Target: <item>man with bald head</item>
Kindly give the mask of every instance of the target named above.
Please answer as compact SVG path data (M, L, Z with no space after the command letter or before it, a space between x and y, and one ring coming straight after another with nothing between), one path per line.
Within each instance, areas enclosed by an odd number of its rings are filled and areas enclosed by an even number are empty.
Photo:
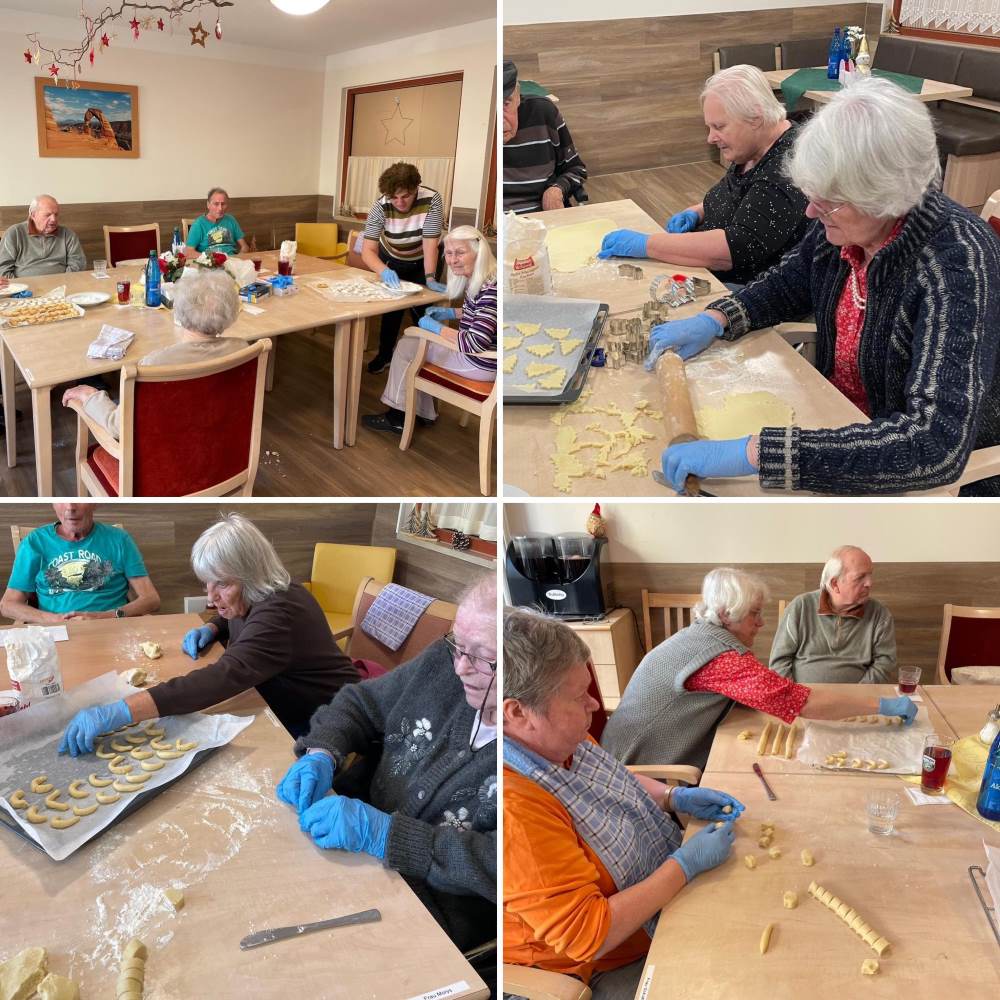
M27 221L11 226L6 232L0 245L0 278L13 278L81 271L86 268L86 261L79 239L73 231L59 224L60 205L51 195L39 195L30 203Z
M798 596L787 607L778 625L770 656L771 669L800 683L893 683L896 666L896 648L893 617L889 611L871 596L873 573L873 561L861 548L848 545L835 550L823 568L819 590Z

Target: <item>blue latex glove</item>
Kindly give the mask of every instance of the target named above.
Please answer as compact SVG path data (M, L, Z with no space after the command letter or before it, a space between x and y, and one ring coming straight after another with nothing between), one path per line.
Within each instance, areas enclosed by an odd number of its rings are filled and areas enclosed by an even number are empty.
M653 371L660 356L668 349L672 349L684 360L690 359L708 347L717 338L723 334L724 329L720 323L707 313L703 312L691 317L659 324L650 329L650 350L645 363L646 371Z
M279 799L294 807L300 814L317 801L323 798L332 787L335 765L326 753L306 753L289 768L276 790Z
M58 750L60 754L68 751L73 757L93 751L96 736L101 733L106 733L132 723L132 714L123 698L114 703L92 707L79 711L73 718L67 727Z
M427 279L426 283L426 287L434 292L443 293L447 292L447 286L444 284L433 279Z
M451 319L457 319L457 310L454 308L437 306L433 306L425 309L425 315L441 322Z
M728 794L708 788L694 787L676 787L671 794L671 806L674 811L686 813L699 819L720 821L731 821L737 819L745 808L743 804ZM732 811L728 813L723 812L723 806L730 806Z
M400 289L400 280L397 273L392 268L385 268L380 275L380 279L382 283L391 288L396 289Z
M701 222L697 212L692 209L687 209L674 215L669 219L665 227L667 232L677 234L688 232L692 230Z
M300 828L309 834L318 846L329 849L342 849L358 853L363 852L384 860L391 821L391 816L360 800L342 796L328 796L315 803L300 815Z
M597 256L598 258L605 259L612 257L628 257L643 258L647 257L647 245L650 235L624 229L612 231L605 236L602 242L601 249Z
M421 328L435 334L439 334L443 327L442 323L426 315L419 319L417 325Z
M912 724L917 714L917 706L908 696L879 699L878 714L903 717L903 726L908 726Z
M216 633L213 627L206 625L189 630L182 641L182 651L196 661L200 652L212 644L215 640Z
M750 435L744 438L720 441L710 440L690 442L674 445L664 450L661 460L663 476L679 494L683 493L686 476L692 474L700 478L715 477L748 476L757 472L746 457L746 450Z
M735 836L732 822L726 822L721 827L709 826L698 832L673 853L672 857L682 869L688 883L697 875L721 864L730 854Z

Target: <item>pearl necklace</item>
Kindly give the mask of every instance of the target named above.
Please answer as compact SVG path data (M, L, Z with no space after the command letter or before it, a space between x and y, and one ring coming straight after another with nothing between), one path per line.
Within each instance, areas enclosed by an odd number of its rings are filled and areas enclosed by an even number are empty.
M851 279L850 288L852 299L856 308L862 311L866 309L867 299L861 295L860 286L856 270L851 269Z

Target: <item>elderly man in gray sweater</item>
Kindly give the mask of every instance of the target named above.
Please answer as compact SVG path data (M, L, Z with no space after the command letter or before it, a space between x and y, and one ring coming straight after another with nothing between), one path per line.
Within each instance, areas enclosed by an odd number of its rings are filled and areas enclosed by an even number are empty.
M862 683L883 684L893 682L896 665L896 647L893 617L889 611L871 596L874 563L861 548L848 545L836 549L823 568L819 590L798 596L787 607L778 625L770 656L770 669L801 683Z
M79 240L73 231L58 224L60 207L56 199L49 195L39 195L30 203L27 221L10 226L0 244L0 279L81 271L86 268L86 259Z

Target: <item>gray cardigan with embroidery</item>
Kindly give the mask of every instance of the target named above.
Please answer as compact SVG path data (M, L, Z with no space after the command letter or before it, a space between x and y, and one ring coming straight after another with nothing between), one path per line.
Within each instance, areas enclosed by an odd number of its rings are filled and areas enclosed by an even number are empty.
M372 758L381 753L370 784L368 801L392 816L385 864L401 873L460 948L468 948L496 935L497 787L496 740L472 753L469 747L475 713L468 705L446 644L440 639L412 660L383 676L344 687L330 703L314 712L308 733L295 743L296 756L316 747L332 753L339 773L349 752Z

